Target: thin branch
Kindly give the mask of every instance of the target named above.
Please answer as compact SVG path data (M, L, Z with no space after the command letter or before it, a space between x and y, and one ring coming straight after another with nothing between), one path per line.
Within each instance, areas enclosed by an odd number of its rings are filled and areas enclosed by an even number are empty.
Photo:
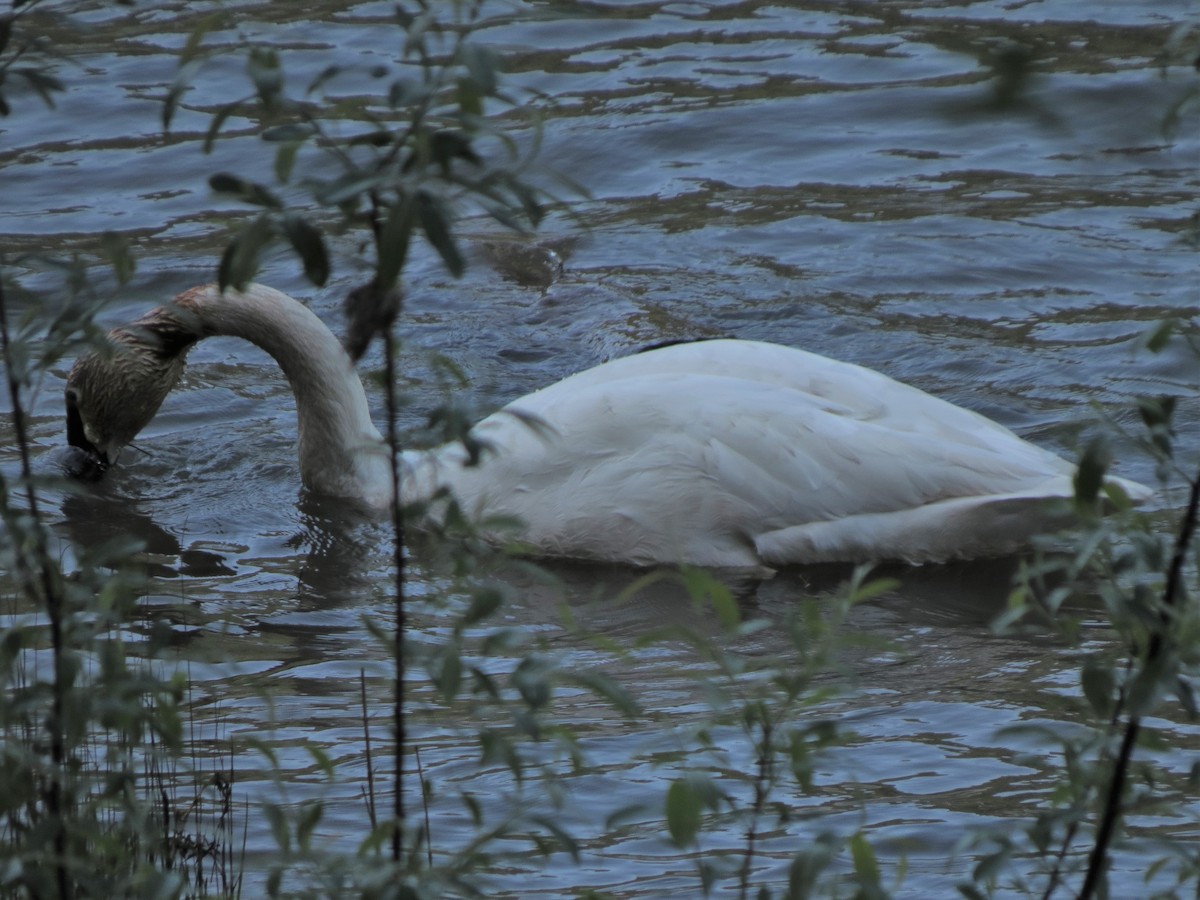
M1135 712L1130 715L1113 768L1113 772L1093 847L1090 854L1084 882L1079 894L1079 900L1088 900L1096 894L1108 864L1108 852L1116 825L1121 816L1121 807L1132 756L1141 728L1141 717ZM1172 616L1172 611L1180 596L1184 567L1200 513L1200 474L1191 482L1189 499L1176 540L1164 590L1159 628L1152 632L1146 649L1145 662L1146 667L1153 665L1163 653L1163 647Z
M404 696L405 671L404 640L407 630L407 613L405 599L405 534L400 471L401 449L398 434L398 400L396 382L398 375L392 322L384 332L386 420L386 438L389 454L392 491L393 562L395 594L394 603L394 641L395 673L393 714L395 731L394 758L395 780L394 791L393 830L391 838L392 861L398 864L401 859L402 833L405 818L404 788L406 731Z
M66 869L66 831L62 807L62 777L65 770L66 752L63 731L67 671L64 646L61 597L51 570L37 495L34 485L25 410L21 400L20 384L12 365L13 357L3 280L0 276L0 349L3 355L14 429L29 512L29 536L32 542L27 554L19 550L17 555L26 591L35 603L38 599L39 587L48 618L52 650L54 674L51 695L51 711L47 721L52 768L45 798L47 813L51 818L54 837L57 888L60 899L73 896ZM28 562L30 555L36 563L37 573Z

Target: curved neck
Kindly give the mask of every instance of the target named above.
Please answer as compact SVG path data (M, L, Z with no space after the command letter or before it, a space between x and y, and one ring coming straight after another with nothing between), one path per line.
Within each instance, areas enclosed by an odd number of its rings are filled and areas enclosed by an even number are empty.
M300 469L304 483L315 490L338 496L357 497L376 507L386 505L390 496L387 456L380 434L372 422L363 386L343 346L314 313L290 296L263 285L251 284L242 292L229 290L222 294L214 284L196 288L176 297L175 306L194 315L204 336L234 336L250 341L271 355L281 367L295 396L298 420Z

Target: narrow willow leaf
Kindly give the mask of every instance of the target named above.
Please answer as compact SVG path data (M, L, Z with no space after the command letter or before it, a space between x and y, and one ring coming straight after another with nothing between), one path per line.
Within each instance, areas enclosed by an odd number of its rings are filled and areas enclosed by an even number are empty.
M274 225L267 215L263 213L236 235L227 247L222 257L218 271L218 283L221 291L231 286L239 290L243 289L256 275L261 262L262 253L274 237Z
M1175 690L1175 694L1181 705L1190 718L1195 719L1198 713L1197 703L1194 690L1190 681L1183 676L1179 676L1176 681Z
M60 80L40 69L29 67L22 67L10 70L12 74L20 76L39 96L49 108L55 108L53 93L65 91L65 86Z
M618 829L631 824L635 825L640 823L645 816L651 811L647 804L639 801L627 804L610 813L605 820L604 829L605 833L612 833Z
M683 572L683 580L690 596L695 599L708 598L721 625L727 630L736 628L740 624L741 616L737 604L730 589L706 570L690 568Z
M282 93L283 83L283 74L278 54L274 50L261 47L256 47L251 50L247 64L247 70L254 84L259 99L264 105L274 106Z
M259 184L228 173L218 173L210 177L209 182L211 189L219 193L229 194L242 201L254 205L277 210L282 208L282 203L270 190Z
M436 132L430 137L430 151L433 159L446 171L454 159L463 159L477 166L483 163L473 149L470 139L460 131L444 129Z
M1174 320L1165 319L1158 322L1143 336L1142 341L1146 348L1154 353L1158 353L1165 349L1175 330L1176 324Z
M444 652L435 657L436 663L429 666L429 673L432 681L437 687L445 700L450 701L457 697L461 685L462 675L462 660L458 646L450 646L445 648Z
M850 838L849 845L856 873L861 884L877 885L879 881L879 869L875 855L863 832L857 832Z
M451 232L448 214L444 206L439 200L424 192L417 194L417 210L422 229L430 243L439 254L448 271L455 277L460 277L465 269L464 262Z
M323 804L318 802L312 802L302 805L296 828L296 837L298 845L303 848L309 847L311 843L311 837L322 816L323 810Z
M1161 395L1159 396L1141 396L1137 398L1137 405L1140 416L1147 427L1152 429L1158 427L1169 427L1175 410L1176 402L1176 397L1169 395Z
M528 818L531 823L539 825L552 835L561 850L567 852L578 863L579 857L579 847L574 838L549 816L533 815Z
M681 778L671 782L666 795L665 808L668 831L673 842L680 847L691 845L699 832L701 821L701 800L691 782Z
M511 677L511 681L529 708L535 710L545 707L550 700L552 692L549 680L549 665L546 661L531 656L523 659Z
M171 85L164 100L161 115L162 130L168 133L180 100L189 86L180 76Z
M231 115L240 109L242 105L241 101L236 101L219 109L214 115L207 130L202 150L206 154L210 153L222 126Z
M136 270L136 261L125 238L116 232L106 231L101 235L101 247L106 258L112 267L115 276L119 284L124 285L131 279Z
M378 249L378 267L376 279L379 286L385 290L390 289L396 282L405 265L415 219L414 204L405 196L392 205L380 234Z
M343 69L337 65L329 65L316 76L306 89L306 94L311 94L323 86L326 82L340 74Z
M856 585L848 600L853 604L859 604L891 592L900 586L900 579L879 577Z
M461 621L463 627L473 625L493 615L503 604L504 600L503 593L495 587L484 587L474 592L468 610L464 614Z
M276 152L274 163L274 173L278 182L284 184L289 183L299 149L302 144L301 140L281 144Z
M357 201L367 192L380 186L381 179L379 175L368 174L352 169L337 178L318 186L314 192L319 203L332 206L339 206L350 201Z
M571 673L567 676L569 680L591 691L601 698L606 700L620 713L630 718L635 718L641 714L641 707L627 690L603 672L595 671L580 671Z
M471 79L464 78L459 80L457 87L457 100L461 114L468 117L478 117L483 115L483 98L475 82Z
M1076 504L1088 506L1094 503L1103 483L1105 473L1111 461L1111 451L1105 437L1098 437L1089 442L1080 459L1074 478L1074 487Z
M1115 681L1111 665L1089 656L1081 670L1081 684L1084 695L1096 716L1101 719L1107 719L1111 714Z
M470 77L480 93L486 96L494 96L498 88L499 57L495 51L488 47L476 44L464 44L460 51L460 58Z
M277 848L285 853L289 851L291 842L290 837L290 831L287 820L279 805L273 803L263 804L262 808L268 820Z
M289 123L268 128L262 132L261 139L267 142L301 142L315 135L315 128L311 125L303 123Z
M329 257L321 233L307 221L295 215L289 214L283 217L282 224L283 231L294 249L300 257L304 267L306 276L314 284L318 286L324 285L330 273Z

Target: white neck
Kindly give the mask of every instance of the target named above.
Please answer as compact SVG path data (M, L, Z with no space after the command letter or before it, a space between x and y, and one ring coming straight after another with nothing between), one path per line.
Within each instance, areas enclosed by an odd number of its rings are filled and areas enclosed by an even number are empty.
M262 348L276 360L290 383L297 406L300 468L303 482L315 491L335 496L358 498L374 507L387 507L391 497L388 457L382 438L371 420L367 401L360 379L342 345L314 313L293 298L268 287L252 283L244 292L220 292L213 284L191 290L176 299L176 306L195 315L204 334L240 337Z

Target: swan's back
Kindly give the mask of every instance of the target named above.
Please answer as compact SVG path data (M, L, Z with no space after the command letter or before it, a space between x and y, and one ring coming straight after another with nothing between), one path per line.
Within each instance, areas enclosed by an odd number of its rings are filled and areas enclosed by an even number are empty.
M858 559L936 560L1010 552L1045 525L1044 499L1071 495L1072 465L989 420L873 371L778 345L747 341L717 340L670 346L609 362L527 396L480 423L474 433L495 447L482 467L460 469L461 450L446 450L435 464L469 511L520 518L527 543L542 553L645 564L685 560L699 565L753 567ZM546 429L530 428L528 418L539 420Z

